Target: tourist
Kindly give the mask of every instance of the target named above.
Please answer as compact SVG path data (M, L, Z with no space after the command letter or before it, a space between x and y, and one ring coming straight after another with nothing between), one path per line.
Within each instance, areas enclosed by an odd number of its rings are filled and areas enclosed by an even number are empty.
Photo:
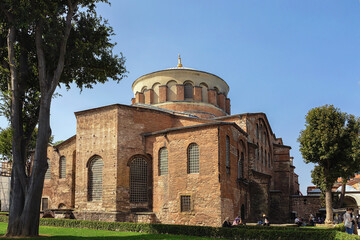
M353 234L353 221L352 212L351 208L347 208L346 212L345 213L343 219L344 217L344 224L346 232L346 233L351 234Z
M239 216L235 218L232 225L235 226L240 225L240 220Z
M266 226L270 226L270 222L268 217L266 215L264 221L263 225Z
M226 217L226 218L223 223L222 226L223 227L231 227L232 226L230 222L229 221L229 217Z
M302 223L301 218L297 217L296 217L295 221L295 225L296 223L298 227L302 226Z

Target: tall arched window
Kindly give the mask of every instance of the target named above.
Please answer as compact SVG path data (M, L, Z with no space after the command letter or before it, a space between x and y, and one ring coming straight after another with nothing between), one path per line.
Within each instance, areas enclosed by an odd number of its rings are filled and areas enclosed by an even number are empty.
M131 161L130 166L130 202L134 203L147 202L148 200L147 188L148 180L148 166L147 162L144 158L140 157L136 157Z
M263 162L263 149L261 146L260 155L260 160L262 164Z
M193 143L189 145L187 153L188 161L188 173L199 173L199 146L195 143Z
M270 153L268 153L268 166L271 167L271 164Z
M59 178L61 179L66 178L66 159L63 155L61 158L60 156L59 167Z
M45 179L47 180L51 179L51 162L49 158L47 158L48 169L47 170L45 174Z
M96 156L92 158L88 164L88 201L97 201L102 200L103 179L103 167L104 165L102 159L98 156Z
M230 140L229 136L226 136L226 171L229 175L230 171Z
M189 100L193 99L193 85L190 83L185 83L184 86L184 96L185 100Z
M168 174L168 152L167 148L164 147L159 150L159 175L164 175Z
M259 138L259 126L260 125L256 124L256 136L258 140Z

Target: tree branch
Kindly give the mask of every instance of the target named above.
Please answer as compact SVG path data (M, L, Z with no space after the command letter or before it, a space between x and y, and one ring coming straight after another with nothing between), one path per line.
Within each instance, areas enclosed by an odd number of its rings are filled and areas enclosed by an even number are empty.
M44 52L42 45L43 22L43 19L40 19L37 25L36 24L35 40L37 56L38 61L39 79L41 93L43 93L47 92L47 85L46 78L47 80L46 71L46 64Z
M73 5L70 0L68 0L68 6L69 10L66 17L66 27L64 33L63 40L62 40L59 52L59 57L57 67L54 73L51 84L51 87L49 91L51 95L55 90L59 82L64 66L67 42L69 37L72 26L71 21L75 12L77 8L78 1L75 1Z

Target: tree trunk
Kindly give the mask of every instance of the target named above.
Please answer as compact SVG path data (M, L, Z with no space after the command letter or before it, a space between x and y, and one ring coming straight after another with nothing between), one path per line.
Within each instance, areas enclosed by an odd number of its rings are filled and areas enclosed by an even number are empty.
M25 198L16 198L21 195L22 191L19 191L19 185L16 172L13 169L14 177L14 188L12 191L12 203L10 209L10 215L7 236L38 236L39 232L39 223L41 199L45 174L48 167L46 159L47 159L47 145L50 134L50 112L51 97L47 95L41 97L38 131L36 147L34 160L29 183L25 196ZM11 211L16 211L16 215Z
M342 182L341 193L339 201L338 208L341 208L343 205L345 195L346 189L346 185L347 181L345 179L345 181L343 180Z
M332 186L331 186L326 189L325 199L326 209L326 215L325 224L333 224L333 216L332 199Z

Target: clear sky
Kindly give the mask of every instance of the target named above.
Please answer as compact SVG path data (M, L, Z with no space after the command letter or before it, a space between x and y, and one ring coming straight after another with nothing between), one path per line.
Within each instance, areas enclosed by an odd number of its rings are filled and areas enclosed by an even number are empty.
M75 88L67 91L63 88L57 90L62 96L53 100L51 114L51 125L55 141L67 139L76 133L76 121L74 112L116 103L130 104L133 96L131 85L135 79L147 73L176 66L179 52L182 57L183 66L212 73L224 79L230 87L229 97L231 101L233 114L252 112L265 112L277 137L283 137L283 143L292 147L291 154L294 158L295 171L299 176L302 191L305 195L307 186L311 184L310 172L313 166L305 164L298 150L299 146L297 140L300 130L304 128L305 116L311 108L331 103L345 112L360 116L360 0L270 0L226 0L184 0L180 1L158 0L111 0L111 7L102 3L97 10L113 26L115 34L112 39L117 43L115 53L122 52L127 59L126 66L129 72L128 77L119 83L111 82L101 85L97 85L92 89L86 89L81 93ZM7 121L0 116L0 127L7 127Z

